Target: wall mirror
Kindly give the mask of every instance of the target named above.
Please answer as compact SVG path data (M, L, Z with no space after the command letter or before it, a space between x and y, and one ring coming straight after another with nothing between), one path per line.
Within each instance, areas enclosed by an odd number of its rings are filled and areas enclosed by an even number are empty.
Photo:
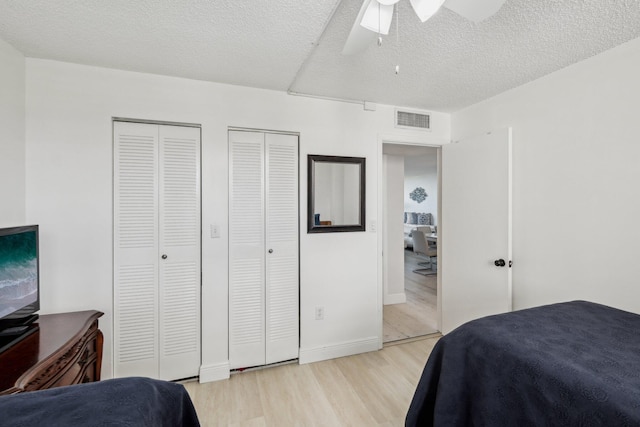
M308 233L344 232L349 231L365 231L365 158L315 155L308 155Z

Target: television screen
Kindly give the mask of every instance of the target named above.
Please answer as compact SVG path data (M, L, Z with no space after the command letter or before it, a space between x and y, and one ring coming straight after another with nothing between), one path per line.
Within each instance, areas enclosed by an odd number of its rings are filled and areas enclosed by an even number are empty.
M0 229L0 319L8 317L15 313L19 312L26 307L32 305L35 310L39 309L38 290L38 276L39 272L38 261L38 226L29 226L4 229Z

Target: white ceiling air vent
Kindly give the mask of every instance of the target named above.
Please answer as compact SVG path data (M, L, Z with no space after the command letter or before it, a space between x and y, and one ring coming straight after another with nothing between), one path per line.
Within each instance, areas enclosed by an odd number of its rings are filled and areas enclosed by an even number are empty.
M430 130L430 115L428 114L418 112L402 110L395 110L395 126L399 128L421 130Z

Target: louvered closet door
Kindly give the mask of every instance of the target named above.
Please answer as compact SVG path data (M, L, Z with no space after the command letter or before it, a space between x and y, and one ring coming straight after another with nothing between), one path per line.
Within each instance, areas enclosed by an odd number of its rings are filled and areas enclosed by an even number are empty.
M172 380L198 375L200 361L200 130L196 128L119 122L114 122L114 349L115 353L114 372L116 377L140 376Z
M264 218L264 133L255 132L229 131L230 196L229 205L229 357L231 369L262 365L265 365L265 241Z
M159 246L160 250L159 287L159 320L160 328L159 349L160 353L159 378L167 380L179 379L198 375L200 360L200 261L200 235L200 128L169 126L159 126L160 153L159 212L160 223Z
M266 133L266 213L265 217L266 233L266 364L297 358L299 349L299 260L298 237L299 233L298 212L298 137L293 135L275 134Z
M158 377L158 269L159 265L158 242L158 162L159 150L157 126L142 124L114 122L114 348L115 352L114 373L116 377L136 375Z

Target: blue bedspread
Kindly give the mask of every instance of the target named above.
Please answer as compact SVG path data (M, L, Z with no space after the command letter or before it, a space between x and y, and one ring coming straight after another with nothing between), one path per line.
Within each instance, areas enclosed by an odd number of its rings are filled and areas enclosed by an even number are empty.
M406 417L406 426L633 426L640 426L640 316L601 305L581 301L543 306L484 318L467 323L441 338L430 355Z
M93 426L169 427L199 427L197 415L188 394L183 386L178 384L146 378L123 378L70 386L0 397L0 426L23 427L60 427Z

